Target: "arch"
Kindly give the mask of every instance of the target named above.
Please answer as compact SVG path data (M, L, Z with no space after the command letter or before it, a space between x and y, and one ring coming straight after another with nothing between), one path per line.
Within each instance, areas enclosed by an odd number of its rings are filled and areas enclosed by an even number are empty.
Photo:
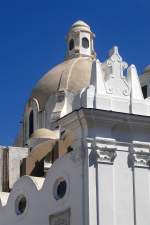
M89 41L87 37L83 37L82 40L82 47L86 49L90 48L89 47Z

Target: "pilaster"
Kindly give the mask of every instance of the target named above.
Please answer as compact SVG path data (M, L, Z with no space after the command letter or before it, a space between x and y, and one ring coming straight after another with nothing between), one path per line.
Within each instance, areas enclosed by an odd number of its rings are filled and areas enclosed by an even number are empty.
M115 139L99 137L94 137L92 141L91 147L92 149L89 156L89 161L93 160L94 166L93 166L95 173L94 175L96 188L94 191L96 194L97 223L97 225L102 225L100 224L106 225L110 224L115 225L134 225L133 195L133 188L132 171L128 164L128 151L129 147L127 144L118 142ZM89 189L91 188L90 183L91 178L89 178ZM89 171L91 171L91 167L89 165Z
M135 217L136 225L142 225L140 224L149 225L150 223L150 174L150 143L140 142L134 141L131 148L130 153L130 157L132 165L133 171L133 178L134 198L134 203Z

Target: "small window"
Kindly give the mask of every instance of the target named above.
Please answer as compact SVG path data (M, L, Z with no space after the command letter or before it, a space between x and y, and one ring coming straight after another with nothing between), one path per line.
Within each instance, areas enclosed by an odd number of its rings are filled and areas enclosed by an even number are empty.
M33 109L30 113L29 118L29 136L30 138L34 130L34 116Z
M70 145L67 149L67 153L74 151L73 150L73 149Z
M63 198L66 192L66 188L67 186L66 181L61 181L58 186L57 189L57 194L58 198Z
M74 40L72 38L69 43L69 50L71 51L74 47Z
M87 38L83 38L82 41L82 47L87 48L85 49L89 48L89 40Z
M15 211L17 215L20 215L24 213L26 209L27 205L26 197L22 195L20 196L16 199L15 206Z
M55 182L57 183L54 185L54 195L56 200L62 199L65 195L67 190L67 184L65 180L61 179Z
M147 98L147 85L146 85L142 87L142 90L144 98Z

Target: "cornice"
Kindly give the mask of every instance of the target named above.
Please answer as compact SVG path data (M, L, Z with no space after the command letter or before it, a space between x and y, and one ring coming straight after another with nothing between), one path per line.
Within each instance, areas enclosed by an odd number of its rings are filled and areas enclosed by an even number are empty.
M109 111L105 110L97 109L83 108L83 107L70 113L56 121L57 125L59 123L68 125L73 122L75 122L79 119L83 119L87 120L88 119L101 121L102 120L108 122L124 122L130 124L135 124L150 128L150 117L146 116L136 115L125 113Z

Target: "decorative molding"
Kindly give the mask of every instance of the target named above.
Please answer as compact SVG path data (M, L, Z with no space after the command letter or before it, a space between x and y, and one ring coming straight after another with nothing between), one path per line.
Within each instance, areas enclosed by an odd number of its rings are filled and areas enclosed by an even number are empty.
M141 151L142 152L134 152L132 155L132 161L134 166L137 167L141 167L150 168L150 153L145 152Z
M113 95L117 93L118 93L119 96L121 92L122 94L122 96L129 96L130 90L128 83L126 80L125 76L123 75L123 71L128 68L128 64L124 61L123 60L118 51L118 47L116 46L112 48L109 53L109 58L103 64L103 69L106 75L106 82L105 84L106 88L106 92L109 94ZM122 80L122 84L119 88L120 90L116 92L116 87L114 84L114 79Z
M116 151L117 147L115 145L115 140L111 139L99 138L95 138L95 139L92 146L94 155L97 162L100 163L113 164L115 159L117 155Z
M142 142L137 142L135 140L130 148L130 159L131 157L132 166L136 167L149 168L150 168L150 143Z
M118 47L116 46L112 48L109 53L110 58L106 61L107 66L111 68L111 73L112 71L111 75L112 77L119 76L123 77L123 70L127 68L128 66L128 64L122 60L122 58L119 53L118 51Z
M110 149L106 147L107 148L95 149L95 153L96 153L95 155L98 163L105 163L112 164L114 163L114 159L115 159L117 155L116 150L116 148L112 149Z

